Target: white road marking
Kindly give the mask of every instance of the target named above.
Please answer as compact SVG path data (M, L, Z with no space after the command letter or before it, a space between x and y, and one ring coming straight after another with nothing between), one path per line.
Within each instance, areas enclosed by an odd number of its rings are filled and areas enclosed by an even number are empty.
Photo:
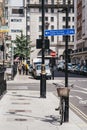
M71 91L78 92L82 93L87 94L87 92L85 91L77 90L73 90Z
M87 91L87 88L85 88L75 85L76 88L79 88L83 90Z
M82 100L82 98L78 96L75 96L77 99Z
M79 103L80 104L86 105L87 104L87 100L80 100Z

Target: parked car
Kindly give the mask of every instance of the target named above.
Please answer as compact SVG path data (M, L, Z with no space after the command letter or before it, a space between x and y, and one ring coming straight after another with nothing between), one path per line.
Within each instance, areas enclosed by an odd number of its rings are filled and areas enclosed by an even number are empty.
M76 68L76 65L72 65L72 69L69 71L72 73L74 73Z
M34 72L33 70L34 75L33 73L34 77L35 79L36 77L36 79L41 77L41 64L37 64L35 67ZM49 65L45 65L46 69L46 77L47 79L51 79L51 73Z
M29 73L32 73L33 72L33 68L32 64L29 64Z
M71 72L73 67L72 63L68 63L68 71Z
M74 72L78 74L80 73L80 70L81 66L80 65L76 65L75 69L74 67Z
M87 75L87 66L83 65L84 66L81 66L80 70L80 74Z
M57 70L64 70L65 66L64 62L59 62L57 66Z
M51 71L49 65L44 66L46 67L46 77L47 79L51 79L52 76Z

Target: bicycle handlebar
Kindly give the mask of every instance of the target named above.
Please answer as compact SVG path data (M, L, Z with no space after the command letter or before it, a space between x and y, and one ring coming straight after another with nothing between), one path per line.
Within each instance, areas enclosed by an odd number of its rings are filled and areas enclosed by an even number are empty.
M53 85L55 85L57 87L64 87L64 85L63 84L53 83ZM74 87L74 84L72 84L67 87L70 88L68 87L72 88Z

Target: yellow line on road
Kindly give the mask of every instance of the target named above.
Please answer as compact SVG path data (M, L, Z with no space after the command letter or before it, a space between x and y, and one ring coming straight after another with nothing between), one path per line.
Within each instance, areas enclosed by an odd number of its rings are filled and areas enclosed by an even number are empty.
M70 102L70 107L74 110L80 115L83 116L81 117L87 121L87 115L86 115L76 107L72 104Z

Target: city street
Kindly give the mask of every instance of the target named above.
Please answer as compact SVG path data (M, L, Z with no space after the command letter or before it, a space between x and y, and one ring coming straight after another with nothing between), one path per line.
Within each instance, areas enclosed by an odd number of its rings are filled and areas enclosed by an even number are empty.
M87 87L86 83L87 85L87 80L85 76L78 75L74 74L69 74L69 79L68 77L69 85L72 84L74 84L74 88L71 89L70 96L70 108L84 120L87 122ZM8 89L11 90L22 90L20 89L25 90L40 91L40 80L33 79L33 77L32 76L28 76L29 78L29 84L28 82L26 83L23 82L23 83L18 82L20 83L14 82L16 83L11 83L9 80L8 85ZM46 83L47 91L48 92L53 92L53 94L57 95L56 89L54 85L51 83L55 82L61 84L63 84L64 86L65 81L64 72L61 72L55 71L55 75L54 80L47 80L47 85Z

